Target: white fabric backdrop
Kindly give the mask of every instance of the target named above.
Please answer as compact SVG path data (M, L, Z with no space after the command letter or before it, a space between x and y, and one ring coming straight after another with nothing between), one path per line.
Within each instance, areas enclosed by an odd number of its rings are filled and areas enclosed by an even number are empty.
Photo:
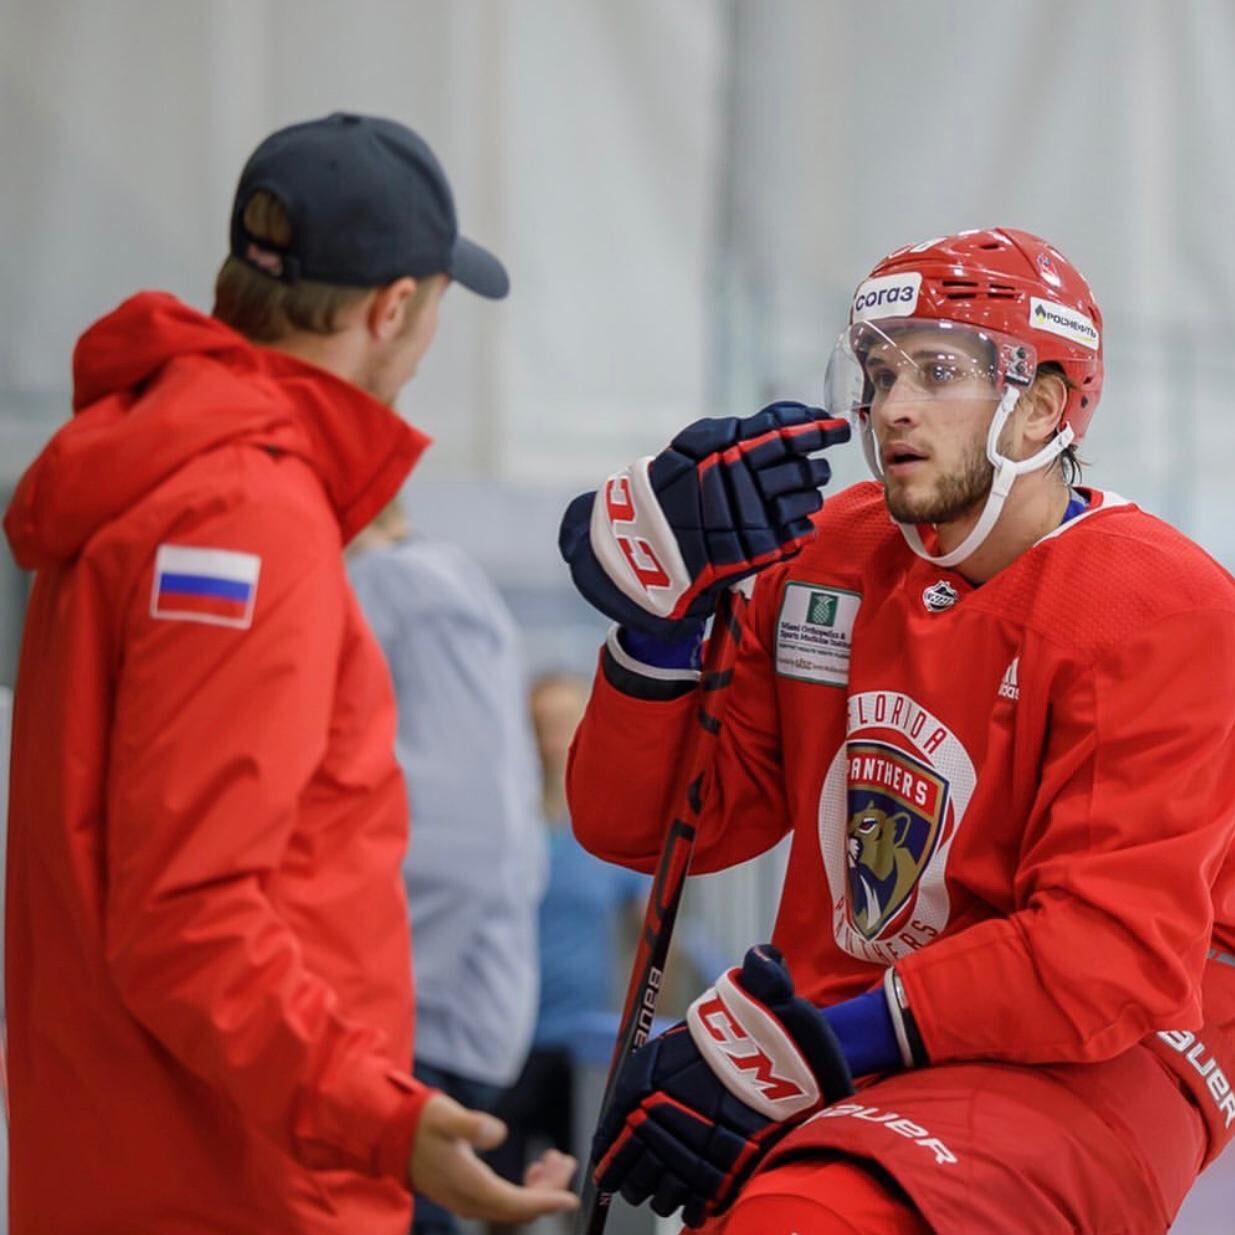
M1061 0L880 0L679 0L507 0L179 0L0 0L0 455L0 478L12 476L63 411L71 340L93 317L139 286L164 285L205 306L223 246L229 197L243 156L273 126L341 106L391 113L415 123L441 152L455 183L465 229L502 252L514 275L513 298L498 307L461 293L449 297L442 337L403 406L439 439L425 474L556 486L592 478L703 410L746 410L770 394L814 395L849 287L890 247L965 225L1001 221L1044 232L1088 272L1107 313L1110 378L1087 453L1099 462L1094 477L1174 518L1220 555L1235 559L1235 519L1225 492L1235 249L1224 241L1235 190L1235 163L1224 157L1235 123L1235 91L1225 61L1235 43L1235 7L1226 0L1092 0L1080 6ZM862 474L854 457L840 475Z
M230 198L242 161L261 137L280 124L343 107L401 117L428 137L452 177L464 229L499 252L510 265L515 292L499 307L458 292L448 298L441 338L404 407L439 440L430 467L441 473L545 479L566 466L582 474L663 436L702 404L707 308L700 291L712 244L721 9L703 0L660 6L653 0L514 0L506 5L479 0L177 0L0 0L0 148L5 151L0 217L0 406L7 421L7 474L28 454L49 410L31 392L65 392L71 341L91 319L140 286L165 286L204 307L224 248Z

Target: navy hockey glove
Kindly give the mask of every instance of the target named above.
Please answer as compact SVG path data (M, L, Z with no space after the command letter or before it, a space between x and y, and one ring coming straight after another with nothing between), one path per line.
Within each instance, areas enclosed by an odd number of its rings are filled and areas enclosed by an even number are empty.
M596 1182L601 1192L618 1192L633 1205L650 1198L652 1210L665 1217L681 1206L685 1224L690 1227L723 1210L766 1151L789 1129L823 1107L855 1092L839 1042L817 1009L794 994L793 982L778 950L766 944L749 950L740 969L731 969L689 1008L687 1019L633 1053L619 1073L611 1103L593 1141Z
M798 552L814 532L811 517L823 504L818 488L830 479L829 463L810 454L849 439L849 425L799 403L778 402L747 418L702 419L682 431L660 455L645 458L608 478L599 492L580 495L567 507L558 543L578 590L595 607L621 624L665 636L673 633L680 619L704 619L713 611L720 589Z

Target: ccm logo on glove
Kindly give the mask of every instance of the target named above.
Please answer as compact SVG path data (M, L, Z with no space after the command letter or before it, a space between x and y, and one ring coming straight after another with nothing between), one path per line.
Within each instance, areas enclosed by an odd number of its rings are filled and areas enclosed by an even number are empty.
M697 1048L718 1078L733 1095L766 1118L783 1122L812 1109L820 1102L820 1088L807 1061L782 1025L764 1006L746 994L734 980L737 968L727 972L689 1008L686 1023Z
M612 540L626 560L645 598L644 603L650 603L655 609L660 607L650 596L650 589L669 589L672 581L648 540L635 534L639 523L631 491L630 469L609 478L605 485L605 508ZM642 460L645 466L651 460Z
M641 609L662 618L667 617L693 582L670 525L653 492L649 471L653 459L649 455L610 477L603 486L604 501L593 504L590 534L592 549L605 573L621 592Z

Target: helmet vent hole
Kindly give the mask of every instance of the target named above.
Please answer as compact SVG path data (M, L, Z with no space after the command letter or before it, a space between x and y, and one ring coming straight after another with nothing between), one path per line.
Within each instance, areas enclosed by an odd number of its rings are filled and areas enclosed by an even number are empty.
M1005 248L1004 244L998 241L992 241L983 242L979 247L984 250L995 250Z
M944 279L940 281L944 287L955 287L971 289L976 289L978 285L977 281L964 279Z
M1080 407L1083 409L1087 407L1089 402L1088 396L1082 395L1080 399Z

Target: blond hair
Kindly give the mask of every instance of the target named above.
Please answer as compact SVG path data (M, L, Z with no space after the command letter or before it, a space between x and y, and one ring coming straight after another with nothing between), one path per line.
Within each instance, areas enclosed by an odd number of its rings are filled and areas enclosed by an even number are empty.
M371 288L342 287L309 280L286 283L257 269L240 259L230 255L224 262L216 278L213 315L249 339L263 343L277 342L296 330L328 335L339 329L340 315L370 294ZM291 222L282 201L265 190L257 190L246 203L242 217L245 230L255 241L269 243L274 249L285 249L293 239Z

